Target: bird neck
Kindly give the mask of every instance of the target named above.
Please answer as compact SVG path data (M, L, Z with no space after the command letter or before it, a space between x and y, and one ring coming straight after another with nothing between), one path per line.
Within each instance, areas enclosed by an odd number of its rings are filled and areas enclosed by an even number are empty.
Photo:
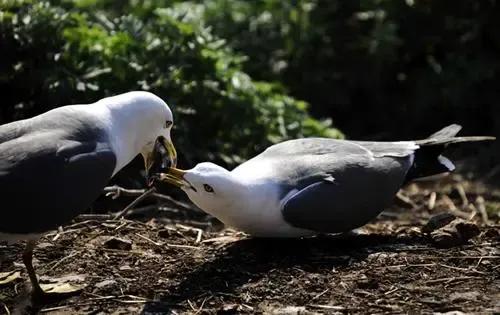
M276 203L279 194L275 187L264 182L247 180L235 177L235 184L233 198L220 205L212 207L207 211L225 224L245 231L258 233L261 228L267 226L268 222L277 222L278 218L276 216L278 212L274 211L280 205Z
M116 166L113 175L132 161L141 151L145 144L145 139L147 139L152 130L147 130L148 126L143 126L141 123L141 117L146 113L139 108L128 107L124 108L116 104L104 106L101 104L96 104L96 107L99 106L106 109L108 113L106 116L108 129L109 139L112 148L116 156Z

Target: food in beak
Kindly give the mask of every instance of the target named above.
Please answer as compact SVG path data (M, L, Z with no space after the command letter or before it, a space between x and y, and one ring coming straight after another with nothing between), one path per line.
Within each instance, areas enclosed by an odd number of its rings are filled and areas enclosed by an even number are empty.
M150 156L146 157L146 162L147 176L148 186L152 186L157 178L158 179L159 174L168 172L170 168L175 167L177 162L177 154L172 142L160 136L156 139L153 150Z

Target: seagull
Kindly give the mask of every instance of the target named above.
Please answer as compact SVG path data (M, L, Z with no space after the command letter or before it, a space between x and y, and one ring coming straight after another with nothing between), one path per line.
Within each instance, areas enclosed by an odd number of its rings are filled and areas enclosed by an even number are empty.
M33 288L33 297L40 299L56 297L53 293L43 291L38 281L32 263L33 250L37 241L43 234L68 222L88 208L99 196L111 178L139 154L143 156L148 176L158 157L158 150L162 149L168 164L175 166L177 154L170 135L173 124L173 115L167 104L159 97L151 93L143 91L133 91L101 99L94 103L62 106L34 117L5 124L0 126L0 188L3 206L0 212L0 241L11 243L22 240L27 241L23 256L23 260Z
M350 141L325 138L308 138L289 140L269 147L265 151L230 171L210 162L200 163L190 170L181 170L174 167L159 175L158 179L180 187L198 207L217 218L225 224L236 228L256 237L301 237L324 233L346 233L364 225L374 218L385 208L390 205L395 195L402 186L412 180L454 170L454 164L440 153L450 144L470 141L493 140L495 137L456 137L462 126L453 124L433 134L425 140L389 142Z

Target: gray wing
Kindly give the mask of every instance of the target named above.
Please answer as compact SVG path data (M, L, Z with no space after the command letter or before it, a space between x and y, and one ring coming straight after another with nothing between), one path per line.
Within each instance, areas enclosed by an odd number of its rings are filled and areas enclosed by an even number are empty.
M47 231L67 222L89 206L100 194L112 175L116 162L116 157L106 141L106 136L98 126L91 126L92 122L80 117L77 122L59 113L53 117L58 119L52 122L52 127L50 120L42 120L40 125L35 118L15 127L6 125L0 127L0 138L9 140L0 143L0 191L2 191L2 201L4 205L0 211L0 232L9 233L39 233ZM17 135L6 137L4 131L17 129Z
M309 155L340 154L344 155L349 154L371 154L378 157L387 156L408 156L420 147L413 141L383 142L357 141L342 140L325 138L304 138L302 139L296 139L283 142L271 146L259 155L262 157L271 157L279 155L289 155L293 156L302 155Z
M296 227L324 232L336 233L349 231L365 224L376 217L383 209L390 205L395 195L403 183L407 172L413 162L411 157L384 157L373 160L369 163L359 163L355 160L349 161L342 161L327 171L328 177L316 178L312 181L302 181L304 184L282 204L282 215L287 222Z
M406 175L413 162L413 152L418 146L411 142L367 142L324 139L302 139L268 150L252 163L265 162L273 164L274 176L282 188L282 197L287 196L282 203L282 215L287 222L296 227L326 232L343 232L361 226L378 215L384 208L388 206L403 183Z

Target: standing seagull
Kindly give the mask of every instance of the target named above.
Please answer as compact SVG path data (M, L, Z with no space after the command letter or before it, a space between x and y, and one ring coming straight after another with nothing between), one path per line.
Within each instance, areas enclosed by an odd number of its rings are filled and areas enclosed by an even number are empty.
M47 298L48 294L40 288L32 263L33 249L38 238L44 233L66 223L83 211L99 196L110 179L136 156L142 154L148 174L158 155L158 149L166 150L171 164L176 165L176 153L170 137L173 118L171 110L163 100L149 92L136 91L102 99L92 104L69 105L57 108L35 117L10 123L0 126L0 188L3 206L0 212L0 241L12 242L25 239L27 243L23 256L23 260L33 287L33 296L40 299Z
M352 141L318 138L309 138L286 141L267 148L264 152L230 171L206 161L187 171L172 168L165 174L160 174L160 179L181 187L195 204L228 225L259 237L294 237L307 236L319 233L341 233L360 227L378 215L385 207L389 206L394 196L402 185L413 179L454 170L454 165L440 153L449 144L470 141L492 140L492 137L455 137L461 128L457 125L451 125L425 139L417 141L383 142Z

